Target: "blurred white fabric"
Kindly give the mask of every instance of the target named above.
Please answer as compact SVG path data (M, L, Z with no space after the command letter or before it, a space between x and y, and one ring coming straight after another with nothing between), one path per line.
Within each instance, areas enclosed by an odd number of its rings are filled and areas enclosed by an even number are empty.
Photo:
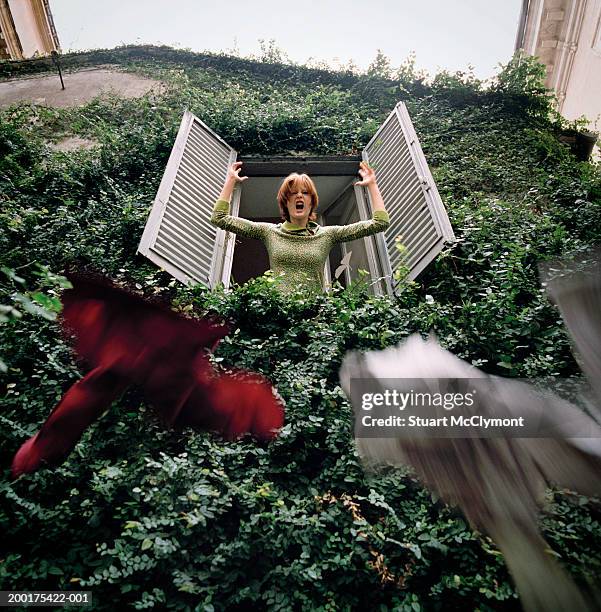
M396 347L362 354L355 352L346 355L340 371L341 385L357 411L361 409L351 394L351 379L396 379L395 388L403 389L403 379L407 379L405 391L428 392L426 380L419 389L415 379L468 379L487 378L493 391L478 400L478 411L485 417L498 415L500 408L516 415L544 413L546 430L554 437L486 437L444 438L417 431L414 437L399 436L386 438L356 437L358 451L366 466L389 464L412 466L421 480L447 503L457 505L475 528L485 530L500 548L515 582L524 609L528 611L549 611L598 610L601 606L598 595L582 593L550 553L538 527L537 518L547 484L551 483L592 496L601 494L601 427L579 407L551 393L543 393L521 381L488 375L443 349L434 337L425 340L415 334ZM593 401L587 401L595 419L601 412L601 274L597 259L593 258L593 265L587 264L584 271L575 272L568 266L549 267L545 273L547 291L559 308L573 341L578 360L593 389ZM584 432L586 436L574 437L573 432Z

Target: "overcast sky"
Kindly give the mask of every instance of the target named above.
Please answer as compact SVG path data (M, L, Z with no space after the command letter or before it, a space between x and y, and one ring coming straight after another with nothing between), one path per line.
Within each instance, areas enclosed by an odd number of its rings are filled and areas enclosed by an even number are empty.
M352 61L361 68L367 68L380 48L391 60L393 67L398 67L413 50L416 54L417 66L433 73L439 69L464 70L471 64L477 77L486 78L493 75L499 62L506 63L512 55L522 0L346 0L321 0L317 2L290 2L286 0L210 0L49 0L63 51L113 47L125 43L152 43L192 49L196 51L226 51L237 48L242 55L260 54L259 39L272 40L296 62L306 62L310 57L332 63Z

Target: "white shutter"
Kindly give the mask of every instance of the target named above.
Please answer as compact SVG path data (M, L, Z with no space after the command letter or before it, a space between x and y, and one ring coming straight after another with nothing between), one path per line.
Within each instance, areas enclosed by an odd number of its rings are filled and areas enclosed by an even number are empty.
M376 241L380 249L385 275L391 275L403 262L410 269L409 279L413 280L438 254L446 243L455 241L455 237L445 209L429 169L404 103L399 102L363 151L363 159L374 167L378 185L391 220L391 224L385 233L376 235ZM395 246L395 238L400 235L402 244L408 249L405 259Z
M193 114L186 110L182 119L181 125L138 248L139 252L164 269L177 279L187 284L191 282L202 282L213 287L221 280L226 234L209 223L209 219L224 182L229 165L236 160L237 152Z

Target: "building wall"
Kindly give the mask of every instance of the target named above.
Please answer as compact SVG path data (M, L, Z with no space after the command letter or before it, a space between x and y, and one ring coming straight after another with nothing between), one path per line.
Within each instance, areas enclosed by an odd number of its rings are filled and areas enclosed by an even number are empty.
M12 59L28 58L37 55L46 55L59 48L58 40L47 0L0 0L0 27L5 42L6 51Z
M11 59L11 55L10 51L8 47L8 43L4 35L4 31L0 22L0 60Z
M13 20L10 7L7 0L0 0L0 34L1 38L0 45L0 54L3 59L22 59L23 55L21 45L19 39Z
M524 0L516 42L516 50L521 48L526 54L538 57L547 67L546 85L557 94L558 109L568 120L576 119L584 115L591 123L594 129L601 130L601 0Z
M575 119L584 114L592 122L596 130L601 130L601 0L588 0L585 9L580 35L575 52L571 71L567 83L564 101L560 112L568 119Z
M9 4L12 16L22 47L24 57L30 57L43 48L43 42L37 28L36 20L30 3L19 0L9 0Z

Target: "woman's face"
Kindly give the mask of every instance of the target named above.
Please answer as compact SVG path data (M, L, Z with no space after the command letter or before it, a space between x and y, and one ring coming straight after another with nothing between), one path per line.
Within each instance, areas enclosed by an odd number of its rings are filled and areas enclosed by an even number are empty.
M291 222L302 226L306 226L311 212L311 196L309 190L301 185L293 186L288 197L287 206Z

